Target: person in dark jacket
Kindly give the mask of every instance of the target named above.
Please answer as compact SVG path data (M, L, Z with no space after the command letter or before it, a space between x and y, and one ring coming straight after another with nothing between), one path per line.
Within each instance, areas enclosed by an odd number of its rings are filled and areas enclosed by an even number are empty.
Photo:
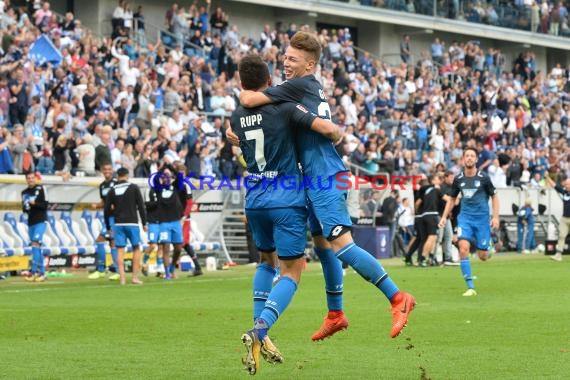
M133 273L131 282L134 284L143 284L139 277L141 256L140 245L139 215L145 232L148 230L147 223L145 205L139 188L136 184L128 183L128 169L120 167L117 171L117 184L110 190L106 199L104 213L107 230L111 231L111 221L110 223L111 211L114 215L115 223L112 227L112 232L117 250L117 259L119 268L120 284L125 286L124 251L128 240L133 248Z

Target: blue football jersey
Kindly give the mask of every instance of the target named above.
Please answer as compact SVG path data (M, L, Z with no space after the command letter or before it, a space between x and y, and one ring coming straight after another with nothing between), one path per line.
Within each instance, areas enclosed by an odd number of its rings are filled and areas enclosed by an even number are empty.
M461 214L469 216L490 216L489 203L489 198L495 194L496 194L496 190L488 175L483 172L478 171L476 175L468 178L462 171L454 180L451 191L450 196L456 198L460 192L462 196L461 201Z
M333 143L327 137L308 129L299 129L296 140L296 146L301 165L305 175L312 177L320 176L325 177L332 176L339 172L347 170L340 157L336 151ZM283 102L288 102L301 103L311 112L326 120L331 120L331 112L325 95L321 85L312 74L304 77L291 79L284 82L278 86L266 89L264 92L274 103Z
M305 207L305 195L302 183L302 179L294 146L296 132L306 128L310 128L316 116L311 113L301 105L293 103L282 103L275 105L271 104L256 108L247 109L240 106L232 115L231 120L232 129L240 140L240 146L250 175L243 185L248 187L246 195L246 208L250 209L288 207Z

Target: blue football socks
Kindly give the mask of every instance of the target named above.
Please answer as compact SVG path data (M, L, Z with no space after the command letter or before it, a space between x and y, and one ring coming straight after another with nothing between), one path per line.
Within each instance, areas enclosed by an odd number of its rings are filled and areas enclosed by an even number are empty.
M465 257L460 259L460 266L463 277L465 280L468 288L470 289L474 289L474 285L473 281L472 274L471 266L469 257Z
M261 314L272 288L275 275L276 277L277 270L271 266L265 263L262 263L257 266L253 281L253 316L254 322Z
M342 264L336 257L332 249L324 249L319 247L315 247L315 252L319 259L322 267L324 276L328 310L331 311L338 311L343 309L343 275Z
M105 272L106 264L105 266L106 260L105 243L103 242L97 242L96 245L97 268L97 271L102 273Z
M40 247L33 246L32 249L32 262L36 261L36 269L35 274L41 276L45 274L45 270L44 265L42 252Z
M265 332L261 331L262 335L260 335L258 330L258 338L263 339L267 333L267 330L274 324L290 303L297 289L297 283L291 278L287 276L282 276L277 283L272 289L265 304L265 306L260 316L256 321L256 325L261 318L266 324Z
M388 275L380 263L369 253L358 246L354 243L349 243L338 251L336 255L341 261L345 262L349 265L366 280L376 286L390 301L399 290L395 283Z

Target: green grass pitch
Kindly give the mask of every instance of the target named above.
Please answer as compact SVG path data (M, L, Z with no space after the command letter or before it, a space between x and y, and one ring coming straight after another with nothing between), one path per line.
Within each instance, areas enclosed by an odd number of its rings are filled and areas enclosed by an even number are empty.
M461 297L465 287L458 267L430 268L405 268L399 259L385 260L384 265L400 287L414 294L418 303L403 334L394 340L389 337L391 319L388 302L377 290L350 269L345 278L345 310L350 322L349 329L323 342L313 343L309 337L320 325L326 312L323 280L319 264L308 264L294 301L269 334L285 357L285 364L273 366L263 362L255 378L265 379L561 379L570 377L570 259L557 264L544 256L523 256L511 254L497 256L485 263L472 259L478 297ZM83 273L70 278L52 278L43 284L29 284L19 277L0 282L0 379L233 379L250 377L242 368L240 335L252 325L251 283L254 266L242 266L226 271L210 272L199 278L180 277L169 283L149 277L143 286L120 286L107 280L89 281Z

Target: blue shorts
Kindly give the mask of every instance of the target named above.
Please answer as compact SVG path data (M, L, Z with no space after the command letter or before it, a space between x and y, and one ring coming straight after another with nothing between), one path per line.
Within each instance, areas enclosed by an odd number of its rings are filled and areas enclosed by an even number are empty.
M304 256L304 252L307 242L306 232L307 216L306 208L300 207L293 207L289 208L261 209L246 209L246 215L257 249L263 252L271 252L276 251L279 258L285 260L297 259Z
M99 235L105 237L108 233L104 220L103 219L102 227ZM112 232L113 231L113 227L115 223L115 219L114 216L110 216L109 219L109 223L111 227Z
M130 224L126 225L122 225L113 224L112 228L115 244L117 248L124 248L127 244L127 239L133 247L140 245L141 241L140 234L140 230L138 225L132 225Z
M30 242L36 242L41 244L43 239L43 236L46 230L47 224L47 222L42 222L35 224L28 227L29 236Z
M160 224L156 223L149 223L148 226L147 236L148 238L148 242L151 243L157 244L159 239L160 228Z
M459 240L467 240L479 250L485 251L489 249L491 242L491 230L489 222L489 217L473 216L467 216L460 214L457 220L457 235Z
M159 239L159 243L164 244L164 243L181 244L183 243L182 226L181 222L178 220L175 221L160 223L159 227L160 229Z
M337 185L345 187L346 183L337 181L336 176L332 176L328 181L323 182L323 185L320 189L316 180L312 180L313 188L307 188L309 222L312 235L315 236L321 235L329 239L334 228L338 226L352 227L352 222L348 210L346 202L347 196L347 190L337 188Z

